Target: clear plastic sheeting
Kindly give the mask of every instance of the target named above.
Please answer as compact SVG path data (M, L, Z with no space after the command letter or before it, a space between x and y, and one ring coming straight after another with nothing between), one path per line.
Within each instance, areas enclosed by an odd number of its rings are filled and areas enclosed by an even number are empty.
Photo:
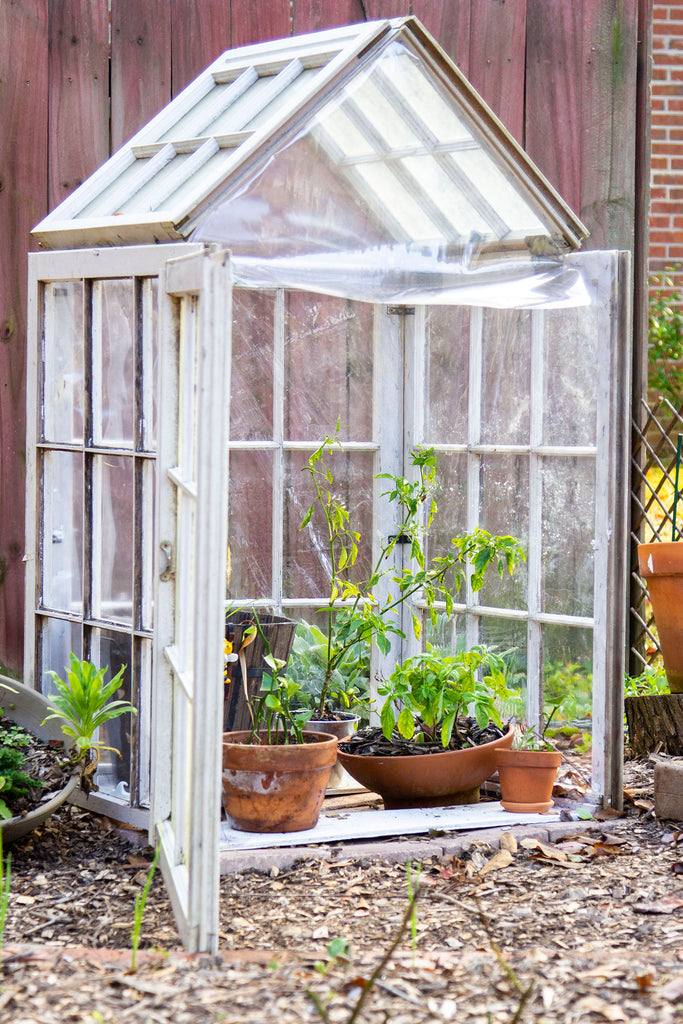
M584 304L587 300L580 272L562 259L567 246L555 223L518 168L484 134L470 111L405 42L392 42L363 73L355 75L300 131L200 219L191 237L196 241L225 243L231 249L235 282L243 286L300 289L372 302L421 303L433 302L491 306L502 308Z

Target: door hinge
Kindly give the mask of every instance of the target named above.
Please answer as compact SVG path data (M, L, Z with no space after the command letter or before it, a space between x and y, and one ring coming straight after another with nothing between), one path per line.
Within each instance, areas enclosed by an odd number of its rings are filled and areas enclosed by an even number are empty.
M395 305L385 307L388 315L415 315L415 307Z

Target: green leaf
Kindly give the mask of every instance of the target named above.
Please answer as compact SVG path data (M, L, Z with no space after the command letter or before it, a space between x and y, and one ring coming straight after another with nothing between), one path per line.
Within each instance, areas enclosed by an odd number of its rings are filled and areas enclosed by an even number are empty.
M391 740L392 735L395 725L395 716L391 700L387 700L381 709L380 720L383 733L388 740Z
M409 739L413 737L415 730L415 725L414 716L407 707L403 707L400 712L398 717L397 724L398 731L404 738Z

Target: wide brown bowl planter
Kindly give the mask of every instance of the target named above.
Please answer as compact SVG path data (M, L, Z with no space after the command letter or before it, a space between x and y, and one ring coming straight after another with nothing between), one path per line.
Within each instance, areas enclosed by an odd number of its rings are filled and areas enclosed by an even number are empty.
M501 805L507 812L522 813L546 813L553 805L552 794L554 783L561 760L561 754L556 751L499 750L496 755L496 762L501 790Z
M515 734L512 726L503 737L478 746L429 754L386 757L338 753L338 761L350 775L369 790L380 794L386 809L445 806L478 802L480 785L495 772L496 750L510 748Z
M672 693L683 693L683 542L659 542L638 545L639 571L647 586L659 639L659 643L669 686Z
M304 744L267 743L267 733L261 731L258 744L249 743L250 730L223 734L223 765L222 778L223 806L232 827L241 831L271 833L302 831L314 828L317 822L331 771L337 756L337 738L328 734L304 731Z
M48 699L38 692L11 678L0 675L0 713L41 740L63 742L64 736L58 722L54 720L43 722L50 713ZM79 776L75 774L68 778L63 787L42 803L27 813L0 822L0 831L4 845L16 841L37 827L43 825L50 816L71 797L79 783Z

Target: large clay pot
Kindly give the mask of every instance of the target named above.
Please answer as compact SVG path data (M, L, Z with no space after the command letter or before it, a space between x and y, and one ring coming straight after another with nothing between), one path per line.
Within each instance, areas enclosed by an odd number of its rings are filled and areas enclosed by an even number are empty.
M497 750L496 761L501 789L501 805L507 811L517 813L546 813L553 805L552 792L559 765L561 761L561 755L558 751Z
M647 586L657 629L667 679L672 693L683 693L683 542L659 542L638 545L639 571Z
M41 724L49 714L49 702L42 694L8 677L0 676L0 711L8 718L42 740L64 741L64 736L57 720L51 720ZM2 821L0 827L4 845L17 840L45 822L74 792L79 782L78 774L75 774L69 778L67 783L50 798L28 813Z
M328 734L304 731L304 744L268 744L266 732L259 733L259 744L249 744L250 730L223 734L223 770L222 775L223 805L232 827L240 831L274 833L308 830L316 826L332 767L337 757L337 738Z
M369 790L380 794L386 809L444 806L478 802L480 785L494 773L496 751L500 748L510 748L514 735L512 726L504 736L488 743L459 750L427 754L385 757L349 754L339 751L338 758L345 771Z

